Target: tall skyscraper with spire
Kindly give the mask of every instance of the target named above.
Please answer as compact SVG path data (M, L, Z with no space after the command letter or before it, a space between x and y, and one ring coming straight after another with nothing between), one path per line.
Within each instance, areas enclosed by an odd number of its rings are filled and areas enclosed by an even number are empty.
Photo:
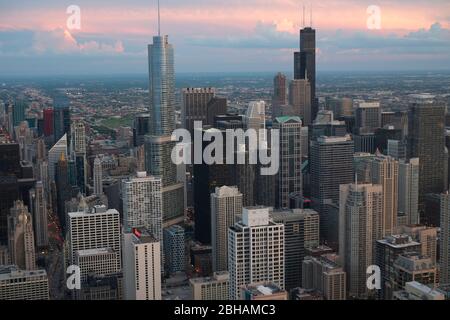
M183 221L184 215L184 184L177 181L177 167L171 160L171 153L176 142L171 140L171 135L175 127L175 83L174 60L174 51L172 46L168 41L168 35L162 36L160 34L159 3L158 1L158 36L153 36L153 43L148 46L149 82L150 105L149 110L150 115L149 120L149 135L146 136L145 146L146 170L150 175L160 177L162 181L163 213L164 222L168 225L175 224Z
M312 123L314 120L318 111L318 101L316 98L316 30L312 28L312 10L311 8L310 26L304 26L300 31L300 51L294 53L294 79L305 79L309 80L310 84L311 111L310 113ZM303 25L305 25L305 20L303 17Z

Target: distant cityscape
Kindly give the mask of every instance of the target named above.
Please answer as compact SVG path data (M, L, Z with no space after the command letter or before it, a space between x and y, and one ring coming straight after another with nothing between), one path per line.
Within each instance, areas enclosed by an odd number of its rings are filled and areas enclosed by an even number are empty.
M262 73L176 74L173 46L168 35L155 35L148 47L148 74L119 76L0 78L0 300L450 300L450 109L450 72L316 72L316 29L306 25L299 32L300 44L285 72ZM278 158L276 174L263 174L269 163L250 162L256 148ZM174 163L173 156L177 154L186 158L197 153L214 155L216 162ZM176 128L204 140L197 144L174 138ZM235 132L248 132L230 148L218 143ZM247 161L230 164L227 157Z

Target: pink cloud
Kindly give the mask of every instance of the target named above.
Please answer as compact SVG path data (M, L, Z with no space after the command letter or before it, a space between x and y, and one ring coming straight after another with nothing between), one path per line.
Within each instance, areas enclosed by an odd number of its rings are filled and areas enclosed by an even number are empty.
M116 54L124 52L124 47L122 42L117 40L115 44L109 44L91 40L84 42L80 42L67 30L62 28L58 28L50 31L40 31L35 34L33 41L33 49L40 54L49 52L61 54L62 53L85 53L94 54L98 53L105 54Z

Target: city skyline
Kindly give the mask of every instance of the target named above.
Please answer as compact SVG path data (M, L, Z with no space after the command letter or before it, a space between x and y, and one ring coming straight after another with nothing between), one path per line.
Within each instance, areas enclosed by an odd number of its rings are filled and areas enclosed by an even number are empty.
M128 7L142 7L142 13L111 3L97 19L103 26L87 24L86 31L99 33L86 43L78 40L87 33L52 28L55 0L44 0L41 7L9 4L8 9L21 8L22 16L48 8L46 24L38 18L18 22L17 26L36 24L32 47L37 58L52 60L53 69L69 77L71 66L82 73L87 67L92 78L20 80L21 68L2 56L5 44L0 37L0 61L16 72L0 85L0 300L152 300L179 301L172 314L215 316L216 310L183 305L183 300L229 300L226 315L267 315L263 307L271 307L278 316L281 310L271 305L239 305L233 300L450 300L450 73L434 72L403 74L390 66L389 61L403 69L416 60L418 51L424 69L450 58L442 39L450 35L450 26L435 22L427 32L409 31L426 21L405 22L400 18L394 23L384 9L410 9L411 15L423 7L421 0L413 0L404 6L383 0L377 5L349 0L341 18L351 15L345 32L326 42L340 43L331 51L325 51L323 35L337 27L332 10L338 8L336 0L324 0L316 17L310 4L290 0L232 1L224 5L215 0L193 0L188 8L179 0L166 0L161 13L159 0L154 0L156 23L142 48L148 47L140 72L148 71L148 81L118 76L112 81L94 77L106 65L109 72L126 67L115 58L137 61L141 52L130 53L120 38L97 39L108 26L107 14L119 25L126 22L129 34L139 35L139 28L132 29L129 19L145 13L143 0L132 0ZM276 68L269 79L248 73L243 77L225 77L217 71L209 78L186 77L176 84L178 64L200 71L213 61L228 72L239 66L255 67L261 63L260 56L273 62L268 68ZM317 81L317 65L327 63L327 54L334 53L336 65L341 48L352 67L343 62L338 66L351 73L363 62L390 74L348 76L337 73ZM378 35L369 41L362 35L342 44L342 35L360 31L357 12L366 5L367 31ZM248 15L251 9L258 28L264 24L261 3L267 8L276 7L271 16L275 32L265 28L247 35L243 30L252 25ZM93 9L88 16L110 3L100 0L94 5L70 5L65 13L75 15L70 23L77 26L80 7ZM280 12L299 6L301 26L275 20ZM297 39L293 50L284 48L278 37L292 33ZM217 30L223 21L216 8L241 12ZM232 21L242 21L232 42L225 34ZM192 26L179 31L173 27L202 15ZM36 64L29 52L17 51L15 57ZM204 35L204 43L191 40L188 31ZM0 19L0 31L12 27L10 19ZM185 47L181 38L202 50L199 54ZM450 6L441 0L434 0L440 7L441 16ZM63 31L62 43L57 36L46 37L55 30ZM379 29L383 14L390 29ZM330 12L327 22L320 15L321 8ZM196 26L205 23L211 28L201 33ZM93 58L102 59L97 68L90 67ZM356 38L364 50L351 49ZM290 55L287 60L278 60L277 52ZM235 311L240 308L250 308L250 314ZM111 29L109 35L124 36ZM40 67L29 69L31 77ZM117 10L125 10L122 21ZM85 57L82 67L76 59ZM213 39L222 35L220 45ZM171 39L183 43L178 48ZM421 13L431 19L430 11Z
M49 75L58 74L97 74L140 73L145 70L146 54L144 47L157 32L156 2L133 0L124 7L117 2L98 1L94 4L81 0L76 4L80 9L80 29L69 29L66 22L71 15L66 12L67 6L49 0L40 2L38 6L29 1L11 4L1 3L4 9L0 15L0 68L7 74ZM161 2L162 34L170 34L174 46L178 72L265 71L288 70L292 54L298 46L298 31L304 26L310 26L310 2L280 0L274 1L228 2L198 0L185 4L176 0ZM369 1L347 1L343 4L336 1L328 0L312 6L312 26L319 31L317 35L317 71L376 70L383 68L393 70L424 70L449 69L450 61L450 7L447 1L437 0L430 2L418 0L407 3L394 3L384 0L375 4L380 8L381 30L369 29L367 25ZM303 5L306 10L304 24L302 15Z

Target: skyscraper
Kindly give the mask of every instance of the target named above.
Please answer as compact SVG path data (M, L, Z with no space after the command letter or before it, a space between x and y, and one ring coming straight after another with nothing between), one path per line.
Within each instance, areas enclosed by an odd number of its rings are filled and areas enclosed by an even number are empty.
M294 79L308 79L311 85L311 120L313 121L317 115L318 109L318 102L316 99L316 30L311 27L306 27L300 30L300 51L294 53Z
M22 100L17 100L14 102L13 109L13 124L14 126L18 126L22 121L25 121L25 112L27 108L27 104Z
M120 218L119 211L112 209L108 210L104 207L95 207L92 212L72 212L68 214L68 231L67 235L68 255L68 264L74 264L76 259L76 254L82 250L109 248L114 252L117 258L115 262L118 269L121 267L121 241Z
M302 121L298 116L277 117L272 128L280 130L280 142L279 146L280 158L280 162L278 176L278 207L283 208L290 208L290 196L293 194L298 194L302 197L303 189L303 184L301 167L302 163L301 140L301 135Z
M258 282L269 281L284 289L284 225L275 223L269 219L269 208L265 207L244 208L242 220L229 228L228 235L228 267L230 278L229 296L230 300L239 300L241 287L244 285Z
M440 217L441 215L440 224L441 229L440 240L440 285L446 285L450 284L450 196L448 192L441 195L441 204Z
M396 232L398 207L398 161L388 156L379 154L371 160L371 171L372 183L375 184L381 185L383 189L383 236L394 234Z
M390 235L382 239L376 240L375 265L380 266L381 276L381 290L376 294L383 299L392 299L392 295L395 288L394 285L395 281L394 268L394 263L400 255L413 252L420 252L421 248L420 243L413 241L411 237L407 235Z
M49 108L43 110L44 132L44 136L47 137L51 136L53 133L54 128L53 127L54 120L53 119L54 113L53 109Z
M235 224L242 214L242 206L243 196L236 187L230 187L225 186L221 187L216 187L215 192L211 194L211 224L212 246L213 271L224 271L228 270L228 228Z
M61 156L61 153L63 153L66 159L68 155L67 148L67 135L63 135L55 145L49 150L48 157L49 164L48 167L48 171L50 182L55 180L56 165Z
M319 217L318 213L310 209L294 209L290 210L274 211L270 213L274 222L284 224L285 254L285 286L286 290L302 287L302 263L305 256L305 248L316 248L319 244Z
M61 101L62 105L55 106L53 113L54 127L53 131L54 135L54 141L58 141L65 135L67 135L67 142L71 141L70 140L70 130L71 124L70 119L71 119L69 106L68 105L67 97L66 96L58 98L58 101Z
M102 164L100 158L97 156L94 161L93 175L94 193L96 195L101 196L103 193L103 181Z
M306 257L302 264L302 270L303 283L302 288L307 289L312 289L318 291L327 300L346 300L346 272L334 261L326 255L324 255L317 257Z
M344 270L347 274L347 286L350 297L367 298L370 294L366 284L367 280L367 276L366 272L368 267L374 264L375 254L375 244L377 240L382 238L383 191L381 185L363 184L348 184L340 186L339 239L339 256Z
M86 129L83 121L81 120L75 120L71 125L71 134L73 141L73 151L77 153L81 153L85 154L86 152Z
M44 187L42 181L37 181L34 189L30 190L30 203L33 223L34 229L35 240L36 247L40 248L48 246L49 242L48 233L48 221L47 216L48 214L46 197Z
M419 167L420 159L416 158L413 158L408 161L404 160L399 160L398 189L398 212L405 215L407 224L412 225L419 224L420 220L418 205L419 193Z
M419 205L423 208L425 198L426 194L433 193L437 194L441 193L447 189L444 182L444 177L443 173L445 165L445 129L444 125L445 119L445 107L434 105L413 105L410 110L408 123L409 127L408 144L408 154L410 158L417 157L420 159L419 170Z
M161 249L160 242L155 239L150 233L144 230L138 231L136 229L135 233L126 233L122 236L124 240L123 249L124 292L124 300L161 300Z
M35 246L33 226L32 219L27 207L24 205L22 201L16 201L13 208L11 208L11 212L8 218L8 228L9 250L10 258L12 263L22 270L35 270L36 268Z
M287 104L287 79L285 75L281 73L278 73L274 78L273 83L274 81L274 91L272 99L272 109L275 109Z
M311 197L313 208L320 213L321 233L321 237L333 242L327 235L330 228L336 228L331 224L335 219L329 217L324 205L327 203L339 203L340 199L339 194L339 185L352 183L354 178L353 161L354 144L349 135L342 137L319 137L311 142L310 154Z
M184 88L182 91L182 119L184 126L184 128L188 130L193 134L194 130L194 121L202 121L203 124L206 124L208 117L208 107L209 103L215 96L215 88Z
M363 134L374 133L375 130L381 127L381 108L379 102L363 102L358 105L355 111L355 125L357 129L357 134Z
M303 126L308 126L312 123L311 108L311 85L308 79L294 79L290 82L289 89L289 104L293 107L294 115L300 116L303 122Z
M72 187L69 182L69 173L68 162L65 157L64 153L61 153L60 158L56 165L55 175L56 197L57 212L60 224L65 232L66 228L66 216L65 203L71 199L72 195Z
M185 253L185 231L183 227L179 225L174 225L164 229L164 256L165 268L167 273L172 274L178 272L184 271L186 266Z
M147 176L146 172L138 172L136 177L131 177L122 181L123 208L124 224L124 229L129 233L133 228L146 229L150 231L155 239L162 242L163 238L163 211L162 213L163 206L161 189L161 179L153 176Z

